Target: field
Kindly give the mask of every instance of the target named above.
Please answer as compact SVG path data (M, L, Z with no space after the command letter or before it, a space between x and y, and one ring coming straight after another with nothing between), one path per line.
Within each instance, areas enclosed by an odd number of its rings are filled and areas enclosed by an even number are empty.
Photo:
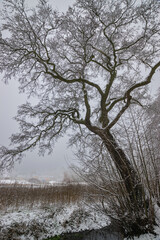
M54 236L66 232L78 231L96 228L100 228L109 224L109 220L104 214L95 212L97 211L89 208L90 201L87 197L89 192L96 196L96 194L92 188L82 184L60 184L52 186L31 185L9 184L1 184L0 187L0 239L3 240L39 240Z
M0 210L4 210L9 208L16 209L17 209L23 206L30 208L37 206L43 207L45 206L49 206L57 203L62 204L75 204L75 203L83 201L86 196L87 196L88 192L94 191L86 185L78 184L60 184L52 186L44 185L31 185L9 184L1 184L0 187Z
M99 229L110 224L110 220L103 212L97 211L96 207L88 196L93 195L97 203L99 199L94 189L84 184L59 184L51 186L47 185L33 185L11 184L0 184L0 240L35 240L56 239L55 236L59 239L59 235L63 233L77 232L86 230ZM134 240L160 240L160 230L157 225L156 231L158 234L156 238L151 235L147 235L143 236L139 239L135 238ZM157 215L160 215L160 211L157 207Z

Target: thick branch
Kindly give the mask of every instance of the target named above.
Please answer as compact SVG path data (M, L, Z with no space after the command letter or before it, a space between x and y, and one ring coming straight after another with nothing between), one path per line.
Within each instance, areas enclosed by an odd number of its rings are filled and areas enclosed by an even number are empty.
M129 94L130 95L131 92L137 88L139 88L149 84L150 83L153 76L158 67L160 67L160 60L158 63L154 65L154 68L153 66L148 76L145 81L143 81L134 85L126 91L125 96L126 98Z
M126 111L130 104L132 98L128 93L127 98L127 102L126 103L119 112L114 119L105 129L106 130L111 129L118 121L125 111Z

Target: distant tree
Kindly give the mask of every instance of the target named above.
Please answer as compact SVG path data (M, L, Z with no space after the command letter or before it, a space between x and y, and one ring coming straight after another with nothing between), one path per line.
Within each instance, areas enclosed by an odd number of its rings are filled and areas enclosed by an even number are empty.
M63 181L63 183L69 184L72 183L72 177L68 174L70 173L64 172Z
M125 0L77 0L74 6L65 13L61 14L53 10L45 0L40 0L35 9L27 9L24 0L4 0L3 23L1 30L0 47L1 52L0 59L0 69L4 76L5 81L11 78L16 78L20 83L22 91L26 91L30 96L38 96L40 102L34 107L28 102L19 107L16 119L20 125L20 133L11 136L11 142L14 146L13 150L2 146L0 152L1 168L10 166L17 160L22 158L24 152L39 145L40 153L44 153L45 149L52 150L54 141L60 136L64 135L68 129L72 127L74 131L93 133L103 142L124 182L130 200L133 204L133 211L138 211L137 206L142 207L142 197L143 187L134 168L122 147L116 140L113 133L114 129L121 117L133 103L140 103L146 93L146 87L151 81L155 72L160 66L160 21L159 17L160 9L158 1L154 0L141 1Z

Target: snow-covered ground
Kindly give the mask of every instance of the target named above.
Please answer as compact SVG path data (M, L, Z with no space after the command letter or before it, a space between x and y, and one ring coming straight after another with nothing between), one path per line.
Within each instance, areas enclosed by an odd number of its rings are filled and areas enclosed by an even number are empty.
M1 228L0 237L1 240L9 240L13 239L20 240L18 239L25 240L33 240L37 239L40 240L51 236L58 235L64 232L75 232L83 230L92 229L98 229L103 227L109 224L109 220L106 216L95 211L90 211L89 207L83 207L79 205L69 205L67 206L53 206L48 208L40 209L29 210L25 209L21 209L21 211L16 212L11 210L7 212L1 213L0 220L0 230Z
M157 225L155 228L155 232L157 235L158 236L154 236L150 234L145 234L139 237L140 238L134 237L134 240L160 240L160 208L157 206L155 206L156 215L156 219Z
M31 207L19 206L16 210L15 206L6 209L0 212L0 240L42 240L52 236L58 235L62 233L71 232L76 232L84 230L99 229L106 226L110 224L109 218L105 215L95 210L90 208L86 204L82 203L63 205L58 204L47 206L47 204L44 205L48 207L43 207L33 206ZM156 206L156 210L157 222L158 226L155 227L155 231L158 236L154 236L150 234L146 234L137 238L136 236L133 240L160 240L160 208ZM25 180L6 180L0 180L0 184L26 184L31 184ZM56 182L51 182L52 185L56 184Z
M151 234L146 234L142 235L138 238L139 237L134 237L134 239L132 240L160 240L160 230L158 226L157 228L156 226L155 231L157 235L158 236L155 236ZM126 240L128 239L123 239Z
M98 213L92 209L92 210L86 206L77 204L75 205L71 205L61 206L53 206L48 208L44 208L28 209L23 208L17 212L18 211L9 210L6 212L0 212L0 240L10 240L14 239L19 240L41 240L51 236L58 235L65 232L75 232L83 230L92 229L98 229L110 224L110 221L106 216L101 213ZM158 226L154 228L158 235L156 237L150 234L146 234L137 239L135 236L134 240L160 240L160 229ZM160 211L157 207L157 216L160 216Z
M30 184L31 185L31 183L29 183L29 182L25 180L21 180L9 179L1 179L0 182L0 184L10 184L8 185L13 184L18 184L23 185Z
M65 182L63 182L51 180L44 182L39 180L38 179L39 183L32 182L28 180L22 179L0 179L0 184L6 184L10 185L12 184L27 185L43 185L41 186L45 185L54 186L65 185ZM71 184L78 184L78 182L71 182ZM81 182L81 184L87 184L82 182Z

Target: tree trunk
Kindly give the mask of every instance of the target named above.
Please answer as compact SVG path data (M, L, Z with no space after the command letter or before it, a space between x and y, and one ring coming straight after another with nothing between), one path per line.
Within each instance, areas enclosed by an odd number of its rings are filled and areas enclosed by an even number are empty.
M102 133L104 134L100 134L100 136L103 140L110 155L115 164L115 165L121 176L123 180L130 199L132 203L135 203L142 207L142 202L143 190L142 185L138 176L134 168L128 159L122 148L121 149L114 137L109 131L105 132Z
M150 199L146 199L148 194L146 194L140 179L139 176L123 150L119 145L116 140L112 134L109 130L105 131L94 127L91 128L89 124L89 129L100 137L103 141L122 179L125 187L126 193L126 198L120 200L124 201L124 209L117 212L117 216L120 221L120 225L124 231L126 237L131 236L140 235L148 232L153 233L153 227L155 223L155 216L153 207L150 203ZM120 212L120 217L119 215Z

